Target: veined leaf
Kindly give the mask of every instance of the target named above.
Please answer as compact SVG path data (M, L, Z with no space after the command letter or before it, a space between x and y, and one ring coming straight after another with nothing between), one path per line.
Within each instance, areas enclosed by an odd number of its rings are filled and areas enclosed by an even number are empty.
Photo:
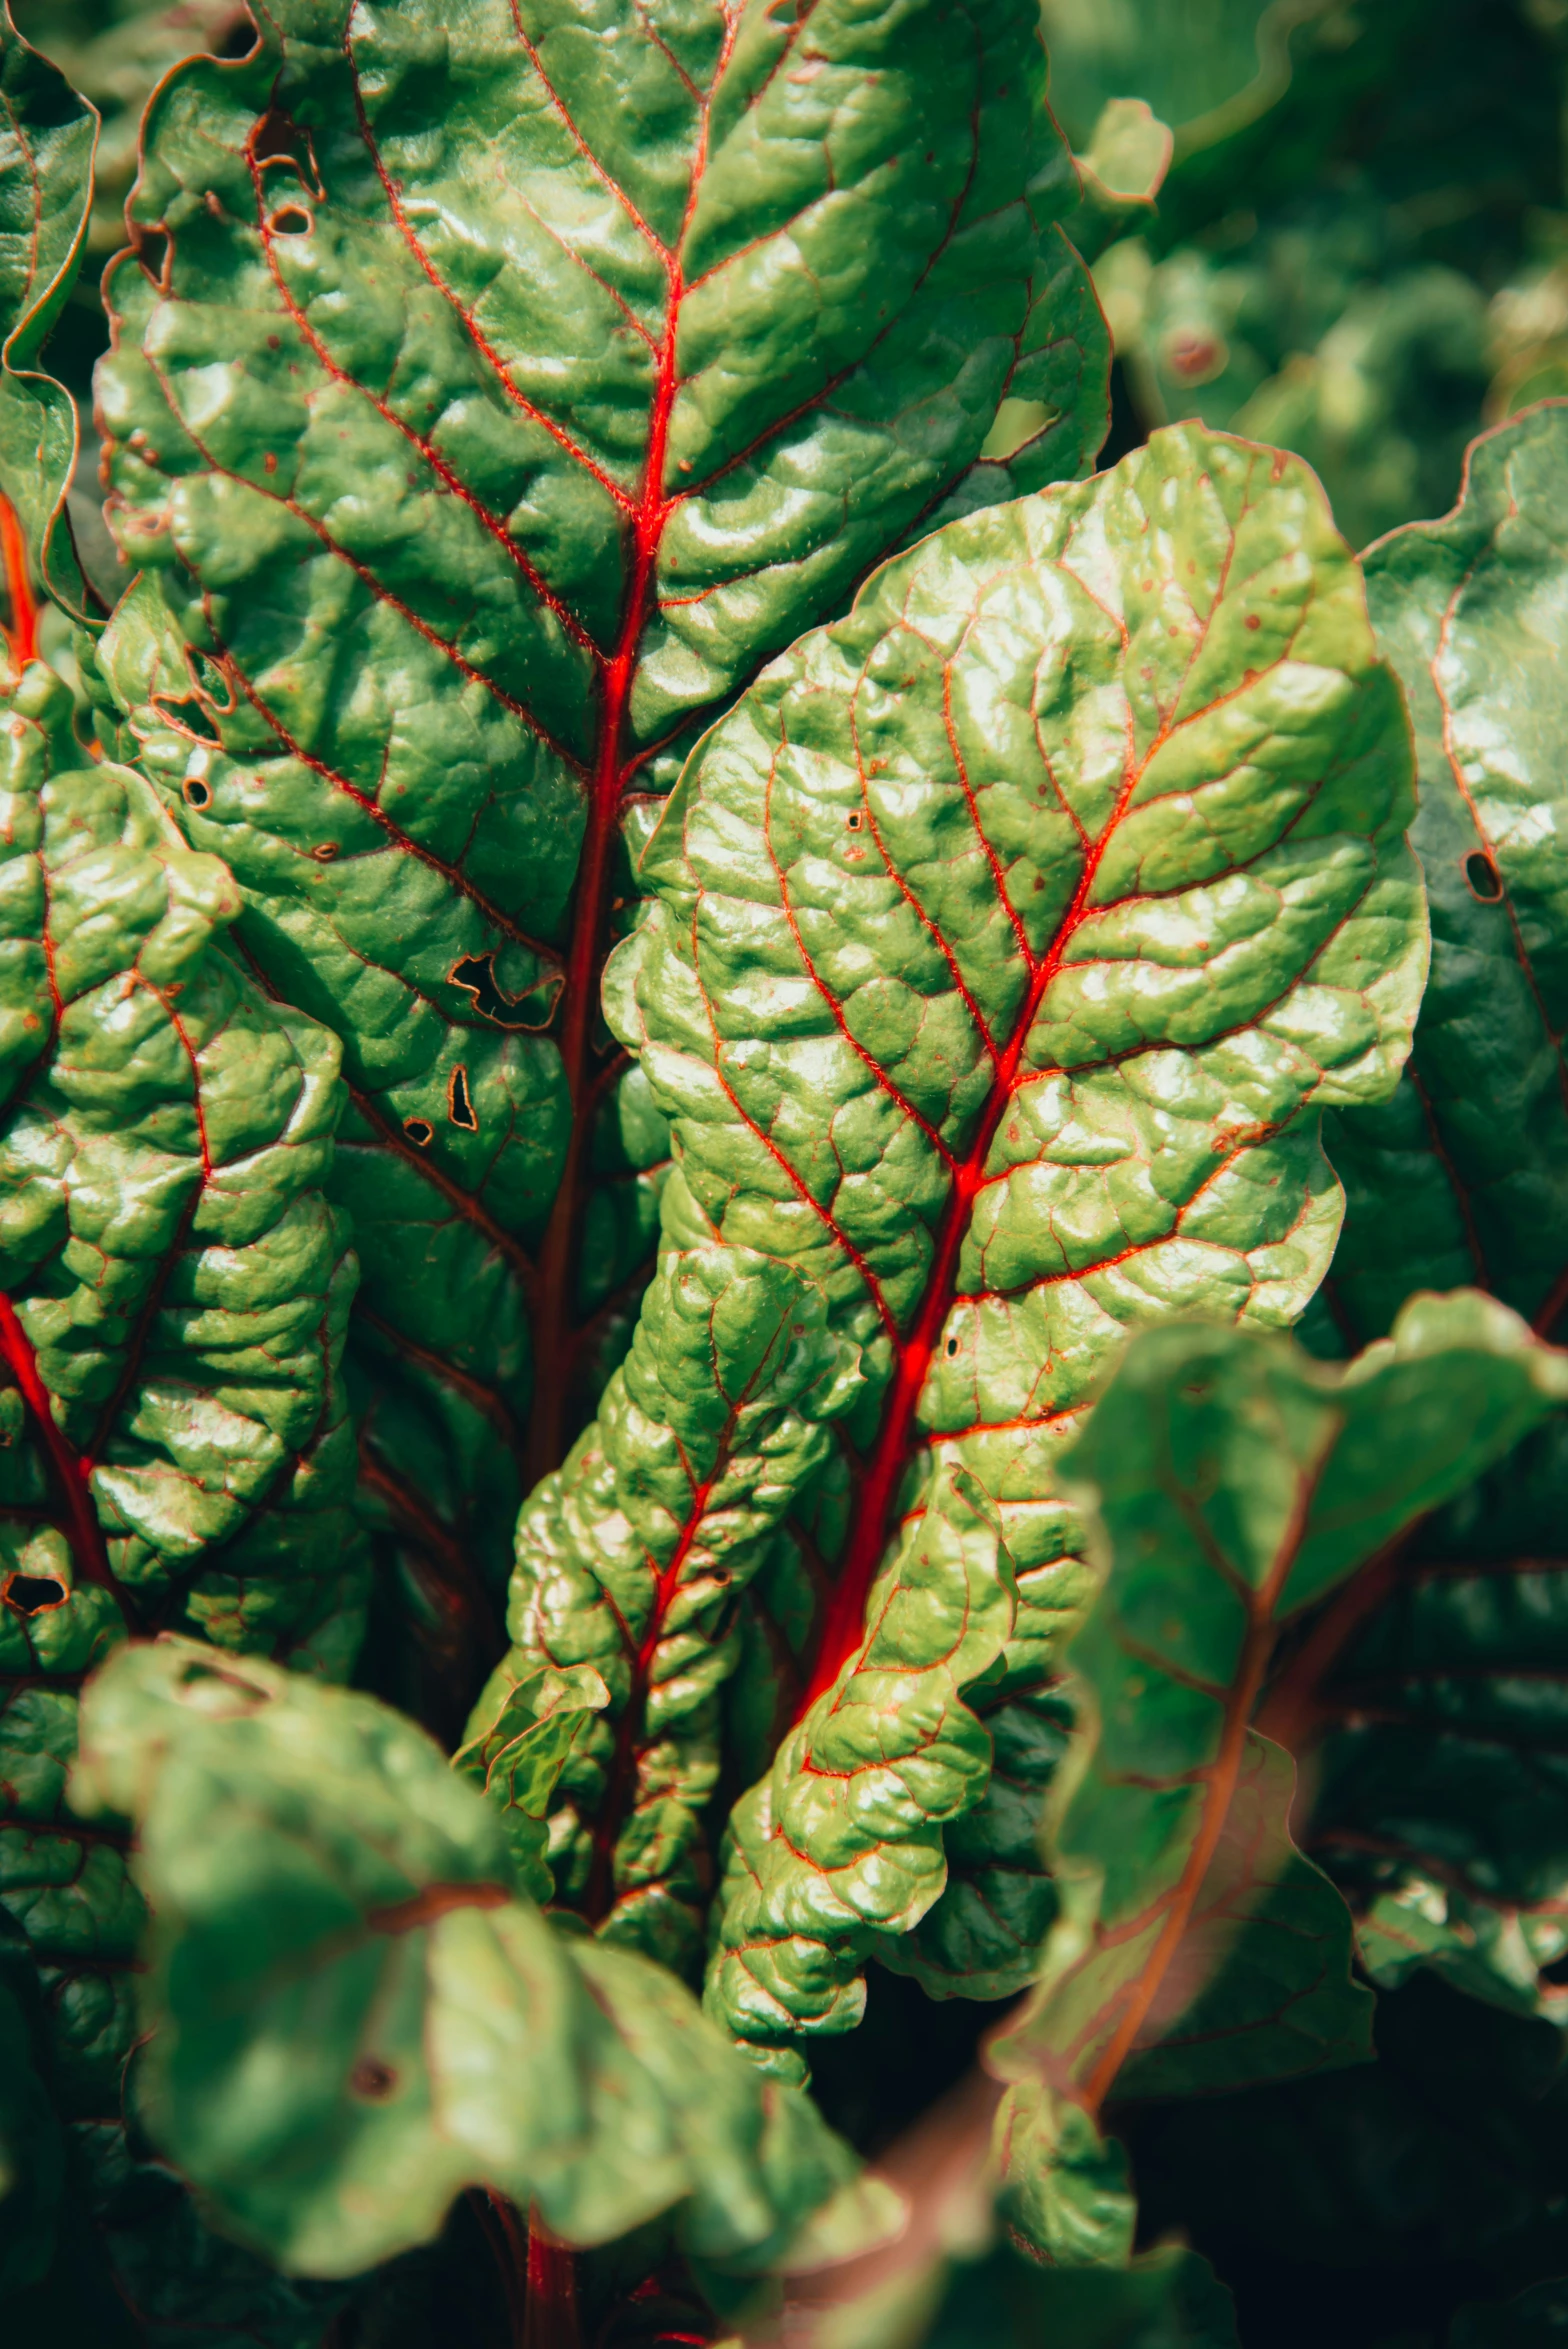
M666 1224L677 1244L714 1237L798 1264L826 1293L832 1327L861 1347L868 1384L842 1447L797 1510L831 1581L782 1712L797 1716L766 1779L738 1808L710 2000L732 2029L783 2063L794 2032L853 2025L864 1950L919 1923L943 1890L943 1827L983 1794L992 1744L965 1697L1019 1660L1048 1679L1055 1635L1084 1594L1078 1527L1054 1487L1053 1463L1129 1328L1180 1309L1288 1323L1322 1275L1340 1210L1316 1131L1323 1105L1385 1096L1404 1055L1426 959L1419 881L1401 837L1411 806L1405 722L1393 676L1375 660L1356 573L1308 474L1284 456L1190 429L1162 435L1110 474L956 523L876 575L848 617L777 661L691 761L642 861L655 902L608 974L609 1015L673 1123L680 1163Z
M613 1376L598 1415L559 1473L538 1487L518 1520L509 1621L514 1644L476 1708L470 1737L493 1740L492 1721L522 1707L543 1728L563 1668L600 1673L609 1704L575 1736L550 1834L557 1892L604 1934L685 1968L699 1960L711 1877L701 1823L721 1775L720 1691L735 1662L734 1612L789 1505L831 1454L829 1421L850 1406L859 1387L858 1354L827 1331L823 1298L798 1270L749 1249L712 1246L670 1251L646 1296L627 1364Z
M1087 2243L1103 2257L1124 2257L1132 2208L1083 2210L1081 2135L1113 2096L1179 2096L1242 2087L1371 2057L1371 1996L1350 1981L1351 1917L1333 1885L1292 1846L1287 1823L1295 1779L1289 1756L1249 1726L1280 1632L1568 1398L1568 1357L1538 1343L1513 1313L1474 1293L1412 1301L1392 1333L1340 1373L1275 1334L1176 1327L1137 1338L1060 1473L1091 1498L1105 1565L1102 1589L1069 1653L1083 1715L1049 1839L1061 1907L1036 1992L988 2052L993 2069L1016 2084L998 2116L1014 2223L1048 2257Z
M33 664L0 709L0 1506L0 1908L24 1930L46 1989L52 2091L92 2167L115 2162L121 2073L134 2033L128 1993L141 1912L118 1827L83 1828L65 1802L82 1677L126 1629L189 1624L225 1647L260 1647L321 1669L348 1669L362 1619L362 1574L347 1536L354 1470L339 1369L354 1268L341 1218L322 1197L339 1103L337 1041L301 1015L272 1008L214 943L238 910L233 882L216 859L189 851L142 777L79 750L68 691L46 666Z
M1559 1330L1568 1284L1568 872L1563 846L1568 695L1559 652L1568 618L1568 405L1553 402L1513 421L1475 444L1460 505L1444 520L1395 533L1366 557L1369 600L1382 644L1404 677L1415 722L1422 800L1413 836L1425 865L1433 919L1433 967L1408 1071L1388 1106L1331 1118L1325 1140L1348 1188L1348 1216L1312 1341L1329 1352L1384 1330L1408 1288L1469 1282L1492 1290L1549 1336ZM1366 1954L1382 1980L1429 1961L1503 2001L1559 2013L1563 1992L1538 1972L1568 1949L1568 1779L1561 1750L1562 1693L1568 1662L1568 1430L1558 1421L1533 1435L1506 1466L1414 1531L1380 1573L1329 1609L1271 1702L1282 1737L1315 1753L1309 1845L1342 1881L1367 1925Z
M0 8L0 93L5 113L0 135L0 319L6 323L0 350L0 488L16 512L30 551L48 588L67 611L85 618L84 585L64 507L80 444L74 403L61 385L35 364L74 282L90 210L98 116L54 67L18 35L7 0ZM23 662L37 653L30 626L12 612L17 658ZM25 563L7 563L13 577L25 574Z
M451 1587L472 1551L488 1566L518 1489L496 1454L552 1470L649 1273L667 1139L598 1023L599 970L630 887L619 832L629 799L666 787L697 731L782 643L841 603L858 577L954 495L966 507L1084 471L1105 427L1107 342L1087 274L1055 224L1078 185L1044 101L1044 59L1031 0L818 0L786 15L767 0L619 1L590 28L558 0L404 1L280 0L250 60L184 66L153 100L131 218L138 243L109 284L117 348L99 375L120 544L147 577L111 631L105 661L150 769L194 844L223 853L242 888L241 939L270 984L342 1035L354 1104L337 1167L365 1264L359 1349L372 1499ZM1040 420L1006 458L975 466L1003 402L1036 402Z
M799 2093L765 2082L703 2022L692 1998L660 1967L556 1932L513 1890L503 1822L421 1732L379 1703L178 1640L121 1650L87 1692L73 1799L135 1820L138 1875L155 1917L144 2007L153 2027L143 2099L155 2135L235 2233L298 2274L346 2275L434 2233L456 2191L478 2181L537 2209L553 2233L578 2242L604 2241L679 2203L683 2241L696 2256L746 2272L804 2257L853 2222L885 2227L896 2197L854 2180L854 2160Z

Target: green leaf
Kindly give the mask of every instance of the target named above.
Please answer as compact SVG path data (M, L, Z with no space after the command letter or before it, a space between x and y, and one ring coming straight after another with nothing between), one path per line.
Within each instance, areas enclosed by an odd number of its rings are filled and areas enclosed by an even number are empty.
M629 1359L610 1381L598 1418L558 1473L538 1487L519 1519L509 1619L514 1645L476 1708L471 1733L494 1741L508 1715L537 1719L563 1668L602 1677L608 1701L575 1739L551 1830L551 1850L560 1897L608 1938L687 1970L699 1964L711 1875L703 1824L722 1766L718 1694L736 1659L734 1612L791 1501L832 1453L831 1419L849 1407L859 1387L858 1356L828 1333L823 1298L797 1270L751 1250L712 1246L669 1252L645 1298Z
M559 1668L543 1664L519 1671L507 1658L499 1668L475 1712L486 1725L453 1755L453 1768L477 1784L502 1814L519 1890L538 1902L549 1902L555 1887L546 1853L549 1836L547 1821L552 1795L594 1715L610 1703L609 1689L591 1666Z
M631 889L619 828L629 803L669 785L693 737L758 668L954 494L968 506L1085 471L1106 424L1106 333L1086 272L1055 224L1077 189L1048 108L1033 0L817 0L788 21L766 0L620 0L587 31L563 0L351 9L349 0L289 0L268 9L251 59L182 66L151 102L128 255L108 281L116 347L98 377L120 545L146 576L112 629L104 659L148 769L195 845L224 854L242 890L241 939L270 984L340 1034L353 1098L335 1184L354 1214L365 1274L354 1374L363 1385L368 1505L449 1606L473 1608L473 1561L498 1588L519 1481L556 1468L612 1365L651 1262L668 1139L597 1022L599 971ZM1036 403L1041 421L1004 461L975 464L1004 400Z
M1456 2303L1510 2295L1535 2278L1568 2273L1564 2114L1568 2099L1560 2031L1479 2005L1426 1976L1377 2000L1377 2063L1228 2097L1149 2106L1127 2116L1140 2193L1140 2224L1156 2234L1182 2225L1243 2285L1247 2339L1326 2338L1352 2309L1373 2341L1445 2342L1444 2319Z
M68 2123L97 2125L88 2169L115 2163L122 2071L135 2035L130 1979L142 1914L116 1825L84 1830L65 1801L82 1677L129 1628L188 1625L227 1647L262 1647L320 1670L348 1670L363 1620L363 1567L346 1535L354 1469L339 1370L354 1267L342 1219L323 1198L340 1098L334 1037L262 998L216 943L238 908L232 880L216 859L190 852L140 775L82 753L72 731L71 695L49 669L34 663L0 706L0 1765L0 1915L22 1928L46 1992L49 2087Z
M32 559L49 591L75 617L86 618L85 589L64 507L80 444L75 406L65 389L36 363L75 280L91 203L98 118L57 69L29 47L16 31L8 1L0 11L0 96L6 120L0 138L0 411L0 489L16 509Z
M1496 1301L1466 1294L1414 1300L1385 1339L1342 1372L1316 1362L1282 1335L1181 1326L1136 1339L1060 1473L1091 1505L1105 1572L1101 1591L1069 1653L1083 1718L1048 1840L1061 1906L1036 1992L989 2052L999 2077L1027 2083L1026 2129L1000 2118L1020 2225L1038 2237L1037 2208L1051 2221L1057 2188L1038 2168L1072 2118L1094 2120L1111 2097L1181 2096L1239 2087L1369 2058L1371 1998L1350 1981L1351 1919L1338 1893L1290 1842L1291 1758L1249 1725L1281 1631L1499 1456L1568 1394L1568 1358L1542 1345Z
M810 2255L826 2232L885 2229L891 2214L887 2190L853 2183L854 2161L798 2093L765 2082L704 2023L691 1997L662 1968L556 1932L513 1891L504 1823L417 1729L378 1703L180 1640L120 1651L86 1691L74 1802L135 1820L138 1874L155 1918L143 1998L152 2036L142 2098L152 2132L234 2234L294 2273L343 2276L434 2234L456 2192L479 2181L537 2211L566 2241L602 2242L679 2203L682 2239L694 2256L747 2273Z
M966 1697L1019 1656L1050 1680L1057 1636L1085 1594L1080 1532L1054 1487L1053 1464L1129 1328L1183 1309L1288 1323L1322 1277L1339 1209L1316 1135L1323 1105L1384 1096L1404 1055L1426 957L1419 882L1400 837L1410 809L1405 723L1393 677L1375 662L1357 575L1308 474L1286 457L1192 431L1165 433L1110 474L954 524L869 582L851 616L778 661L691 762L642 862L656 902L608 976L609 1015L673 1123L681 1174L667 1195L667 1228L680 1243L711 1235L796 1263L824 1288L833 1327L861 1347L868 1385L839 1451L795 1512L830 1586L776 1707L789 1729L768 1777L739 1807L711 2003L759 2050L858 2018L858 1963L874 1937L909 1931L944 1887L943 1828L984 1793L992 1744Z
M1559 651L1568 617L1568 407L1553 403L1507 424L1475 444L1460 505L1446 519L1395 533L1367 556L1373 619L1409 690L1422 783L1414 840L1425 865L1433 919L1433 966L1408 1072L1387 1106L1332 1116L1324 1135L1349 1194L1346 1224L1312 1338L1329 1352L1385 1329L1410 1288L1475 1282L1552 1334L1568 1290L1568 872L1562 844L1568 697ZM1472 1990L1560 2015L1562 1987L1539 1974L1568 1950L1560 1904L1568 1890L1568 1783L1558 1745L1568 1650L1568 1566L1561 1533L1568 1500L1568 1429L1556 1422L1531 1438L1505 1467L1413 1531L1374 1589L1329 1612L1290 1674L1291 1740L1316 1748L1309 1844L1342 1883L1364 1921L1364 1950L1381 1979L1396 1979L1422 1953Z

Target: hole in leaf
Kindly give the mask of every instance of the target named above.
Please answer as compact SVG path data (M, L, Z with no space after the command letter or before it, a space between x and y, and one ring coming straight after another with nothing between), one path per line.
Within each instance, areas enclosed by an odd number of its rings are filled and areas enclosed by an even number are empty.
M468 1131L478 1131L478 1120L469 1093L465 1067L459 1063L452 1071L448 1088L449 1117L453 1124Z
M433 1127L425 1120L415 1116L404 1120L404 1131L416 1146L422 1148L427 1147L433 1137Z
M350 2076L350 2086L355 2094L368 2100L377 2101L384 2099L392 2093L396 2085L396 2074L392 2067L378 2059L364 2055L356 2061Z
M232 715L238 709L238 697L232 676L214 660L187 645L185 649L186 667L197 695L204 707L221 715Z
M144 273L155 286L164 291L168 289L171 245L167 234L160 230L144 229L137 235L136 248L138 262Z
M1504 894L1502 878L1492 857L1484 850L1472 850L1463 859L1462 868L1467 887L1479 903L1492 904L1500 902Z
M21 1613L29 1615L63 1603L68 1597L67 1589L55 1579L15 1573L9 1580L4 1591L5 1600Z
M277 235L289 236L308 235L313 227L313 217L302 205L285 205L269 217L268 226Z
M1538 1978L1541 1983L1554 1987L1568 1986L1568 1952L1538 1969Z
M470 994L479 1014L500 1027L515 1030L536 1030L547 1024L559 983L553 972L515 998L503 989L495 977L492 953L460 960L448 974L448 982Z
M187 776L182 786L182 795L188 805L197 810L205 809L210 803L212 798L211 790L207 783L194 776Z
M955 1336L949 1336L946 1342L944 1351L948 1358L956 1357L959 1351L959 1339Z
M285 108L274 104L256 123L248 143L252 159L263 169L281 166L292 167L304 185L319 199L324 193L309 133L296 122Z
M155 695L151 697L151 706L170 728L190 740L221 747L220 738L214 725L197 700L189 698L174 702L163 696Z
M848 815L846 819L847 828L854 832L862 828L863 819L862 810L853 810Z
M310 852L311 858L320 863L332 862L340 853L340 844L335 841L322 841L313 846Z

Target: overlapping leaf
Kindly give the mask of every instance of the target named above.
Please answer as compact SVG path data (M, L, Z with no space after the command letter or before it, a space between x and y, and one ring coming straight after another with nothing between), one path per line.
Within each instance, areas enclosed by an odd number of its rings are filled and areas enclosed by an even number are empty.
M1012 2087L998 2123L1015 2223L1049 2256L1073 2248L1124 2257L1131 2203L1118 2215L1098 2176L1099 2205L1086 2214L1080 2183L1083 2129L1113 2095L1178 2096L1238 2087L1369 2058L1371 1998L1350 1980L1351 1918L1337 1891L1293 1846L1287 1826L1295 1779L1289 1756L1249 1726L1280 1632L1568 1399L1568 1357L1537 1343L1516 1316L1476 1293L1414 1300L1384 1340L1341 1373L1313 1361L1285 1337L1181 1327L1136 1339L1061 1473L1093 1494L1106 1568L1100 1593L1069 1653L1083 1716L1049 1842L1061 1906L1036 1992L987 2058Z
M139 775L81 754L64 685L39 663L0 706L0 842L0 1360L0 1907L25 1933L47 1994L49 2088L78 2136L114 2136L121 2070L134 2032L127 1991L142 1914L116 1827L82 1828L64 1798L82 1677L126 1628L185 1623L228 1647L259 1647L338 1671L350 1664L363 1604L347 1534L353 1467L339 1372L353 1270L341 1219L322 1196L339 1104L336 1040L305 1018L270 1007L213 943L238 908L223 866L188 850Z
M91 204L97 116L60 73L18 36L8 3L0 11L0 318L5 324L0 356L0 487L17 515L45 582L64 608L82 617L84 587L64 509L80 437L74 404L62 386L35 364L72 288Z
M1386 1094L1405 1051L1426 955L1418 880L1400 837L1410 806L1405 724L1392 676L1375 662L1357 578L1309 477L1285 458L1196 432L1176 432L1096 480L953 525L877 576L848 618L776 663L690 764L642 863L657 902L609 973L610 1015L675 1127L681 1174L666 1203L673 1237L711 1236L795 1263L823 1288L832 1326L861 1347L868 1383L844 1448L797 1513L833 1580L808 1643L805 1704L768 1777L739 1807L711 2002L759 2050L857 2018L859 1960L871 1936L908 1931L943 1889L943 1826L984 1792L992 1748L964 1693L1011 1666L1050 1676L1053 1635L1083 1592L1076 1524L1053 1489L1052 1462L1128 1327L1182 1308L1288 1321L1320 1278L1339 1208L1316 1138L1322 1105Z
M890 2196L853 2182L854 2161L799 2094L762 2081L702 2020L688 1992L646 1961L557 1935L515 1887L502 1822L418 1730L375 1701L173 1641L121 1651L87 1694L73 1798L135 1819L138 1874L155 1919L144 2011L155 2026L143 2101L156 2135L237 2234L297 2273L344 2275L433 2234L459 2188L480 2181L537 2210L555 2233L580 2242L606 2240L678 2203L689 2251L744 2271L827 2252L888 2221Z
M515 1644L475 1711L479 1728L529 1680L526 1710L544 1726L562 1668L595 1669L610 1700L575 1738L550 1834L557 1894L607 1936L686 1968L699 1959L711 1880L702 1822L722 1770L719 1692L735 1663L734 1611L791 1502L830 1454L830 1420L851 1405L859 1383L857 1354L829 1334L822 1297L796 1269L747 1249L712 1246L670 1252L646 1296L628 1362L612 1378L597 1419L559 1473L540 1486L520 1515L509 1618Z
M953 493L967 506L1083 470L1105 427L1105 333L1085 272L1053 222L1077 197L1070 161L1044 106L1044 59L1028 0L822 0L787 15L766 1L614 7L589 28L558 0L350 7L349 0L290 0L266 10L254 59L185 66L155 96L132 214L140 249L111 279L116 351L99 376L120 543L148 581L112 631L106 659L149 766L194 842L228 858L245 898L240 934L271 985L339 1030L355 1100L337 1175L366 1265L360 1333L372 1494L450 1596L513 1513L512 1450L549 1471L647 1274L667 1141L598 1025L597 976L627 885L618 829L627 797L663 787L697 728L781 643L840 604L858 576ZM1022 443L974 468L1004 399L1039 409Z
M1422 786L1416 833L1433 909L1433 968L1408 1072L1388 1106L1330 1120L1327 1146L1348 1187L1349 1213L1313 1338L1328 1351L1384 1329L1411 1286L1484 1285L1552 1335L1568 1291L1568 898L1562 839L1568 699L1559 651L1568 614L1568 542L1562 514L1568 471L1568 407L1551 404L1504 426L1475 445L1462 504L1445 520L1396 533L1367 556L1368 593L1382 643L1403 674L1415 719ZM1561 1523L1568 1500L1568 1433L1556 1422L1529 1440L1502 1470L1415 1531L1376 1589L1349 1597L1315 1633L1274 1699L1282 1736L1321 1748L1311 1838L1369 1916L1367 1954L1387 1980L1430 1958L1493 1995L1555 2010L1562 1994L1537 1972L1568 1948L1568 1798L1561 1725L1568 1615Z

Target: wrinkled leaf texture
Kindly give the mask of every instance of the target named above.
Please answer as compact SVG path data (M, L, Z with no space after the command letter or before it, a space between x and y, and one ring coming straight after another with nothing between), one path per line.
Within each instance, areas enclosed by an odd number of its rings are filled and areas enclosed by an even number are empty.
M840 606L871 564L933 518L1084 471L1105 430L1108 342L1087 274L1055 224L1079 188L1044 99L1045 61L1029 0L838 0L605 6L590 25L558 0L273 1L250 59L184 65L153 98L130 218L138 245L107 281L115 347L98 378L118 543L144 577L108 633L103 658L145 762L194 845L224 856L241 888L240 938L266 984L340 1034L353 1101L333 1183L353 1212L365 1271L352 1356L362 1395L365 1494L455 1639L459 1722L487 1643L485 1574L499 1593L519 1480L553 1468L616 1356L651 1265L668 1136L646 1089L597 1019L600 967L631 890L620 824L672 780L695 733L782 643ZM1038 423L1003 462L977 463L1002 400L1034 404Z
M1026 1980L1050 1903L1012 1782L987 1801L991 1754L1032 1756L1057 1733L1059 1635L1087 1593L1080 1529L1052 1469L1128 1329L1179 1310L1287 1324L1323 1275L1340 1205L1317 1139L1324 1104L1384 1097L1405 1054L1427 954L1420 882L1401 837L1410 812L1408 738L1395 680L1375 659L1357 576L1308 474L1286 458L1190 428L1165 434L1105 476L957 521L875 576L849 617L778 659L691 761L642 861L646 917L609 968L608 1013L673 1125L679 1168L665 1196L666 1259L644 1334L688 1349L692 1373L663 1377L666 1449L693 1440L682 1512L649 1541L619 1400L522 1516L510 1611L514 1664L594 1662L615 1692L567 1774L572 1897L608 1935L636 1942L700 1863L700 1811L713 1781L710 1702L728 1660L688 1668L691 1619L722 1621L741 1584L731 1752L766 1773L734 1813L708 2004L767 2063L796 2072L795 2034L854 2025L869 1950L947 1991ZM786 1328L760 1277L745 1342L714 1353L699 1314L682 1324L662 1303L685 1282L719 1291L752 1256L808 1277L825 1302L824 1335L858 1358L858 1393L793 1374L790 1433L750 1447L749 1369ZM949 1882L943 1827L968 1812L979 1824ZM613 1680L611 1630L629 1589L635 1598ZM838 1431L796 1441L800 1412Z
M234 883L216 859L190 851L139 774L85 757L73 737L71 696L50 669L34 663L0 707L0 1362L0 1910L26 1941L44 1997L43 2075L70 2137L83 2200L102 2199L132 2160L121 2133L122 2077L135 2034L129 1989L143 1918L119 1825L81 1826L65 1799L82 1678L127 1631L185 1625L224 1647L261 1649L308 1671L346 1671L360 1635L364 1580L348 1537L354 1465L340 1370L354 1266L341 1216L322 1195L340 1102L337 1040L307 1018L271 1005L217 943L238 911ZM147 2286L149 2322L167 2285L155 2262Z
M1460 503L1448 518L1398 531L1367 553L1368 596L1381 645L1401 671L1415 723L1422 800L1414 831L1432 905L1433 963L1409 1068L1387 1106L1331 1117L1326 1142L1348 1190L1348 1216L1329 1282L1308 1323L1312 1343L1330 1353L1385 1330L1409 1288L1481 1285L1559 1339L1568 1284L1568 878L1562 841L1568 697L1559 650L1568 621L1568 404L1548 403L1485 435L1472 450ZM1472 1990L1518 2008L1560 2015L1567 1992L1540 1971L1568 1950L1568 1790L1561 1724L1568 1618L1562 1527L1568 1500L1568 1430L1559 1418L1524 1443L1504 1468L1425 1521L1316 1626L1271 1699L1272 1727L1307 1756L1313 1799L1306 1843L1351 1893L1374 1974L1389 1982L1430 1961Z

